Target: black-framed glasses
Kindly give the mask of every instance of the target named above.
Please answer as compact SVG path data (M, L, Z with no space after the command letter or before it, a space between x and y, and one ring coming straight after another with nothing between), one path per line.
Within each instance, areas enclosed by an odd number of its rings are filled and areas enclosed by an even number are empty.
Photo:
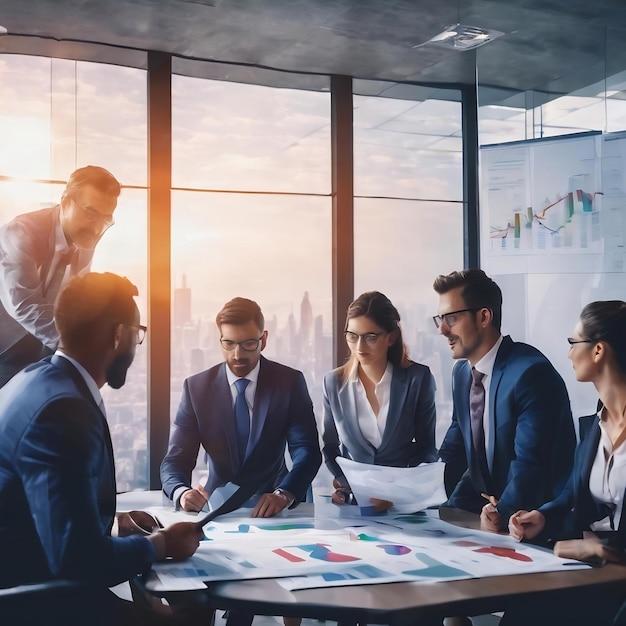
M263 335L257 339L252 338L237 342L228 339L220 338L220 342L222 347L225 351L233 351L239 345L243 350L251 352L257 350L263 338Z
M144 325L136 325L122 324L128 328L135 330L136 334L136 344L141 345L145 338L147 331L147 327Z
M348 343L357 343L359 339L363 339L364 342L369 345L375 345L381 335L387 334L384 330L377 333L371 332L362 334L358 334L351 331L345 330L344 335Z
M74 204L81 210L84 218L88 223L93 224L101 222L103 231L112 226L115 222L114 216L111 214L103 214L88 206L84 206L80 204L74 199L73 200Z
M136 334L136 344L141 345L145 338L147 331L147 327L144 325L134 325L121 322L115 322L115 325L120 325L130 329L134 330Z
M582 339L578 340L568 336L567 340L570 346L581 343L596 343L596 341L592 339Z
M481 308L466 308L439 315L436 315L432 318L437 329L444 323L449 327L451 327L458 322L458 317L460 313L469 312L475 312L481 310Z

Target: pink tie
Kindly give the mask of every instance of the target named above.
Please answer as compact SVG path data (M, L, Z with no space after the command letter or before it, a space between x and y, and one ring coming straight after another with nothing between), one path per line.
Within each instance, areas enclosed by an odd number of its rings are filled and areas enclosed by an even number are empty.
M475 456L484 478L487 478L487 467L485 441L485 437L483 421L485 405L485 390L482 381L485 374L472 367L472 382L470 388L470 417L472 441Z

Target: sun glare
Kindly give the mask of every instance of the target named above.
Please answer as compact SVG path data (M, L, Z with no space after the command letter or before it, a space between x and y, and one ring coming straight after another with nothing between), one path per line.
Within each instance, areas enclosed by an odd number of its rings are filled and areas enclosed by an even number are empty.
M0 116L0 145L11 146L11 150L0 150L0 171L3 175L20 179L34 179L49 178L51 163L51 136L49 120L30 116Z

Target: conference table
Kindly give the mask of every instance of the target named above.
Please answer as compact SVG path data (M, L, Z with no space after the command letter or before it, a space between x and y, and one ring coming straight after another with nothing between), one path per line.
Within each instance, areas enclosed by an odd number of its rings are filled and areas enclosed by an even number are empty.
M515 609L518 604L535 601L548 594L559 596L564 602L579 590L592 588L596 591L602 590L623 589L626 578L626 567L610 564L601 567L563 571L486 577L442 582L407 582L318 588L289 591L280 586L275 579L258 579L208 583L204 590L157 592L172 604L204 605L226 610L245 611L260 615L278 615L338 621L344 620L394 626L419 623L420 619L439 618L455 615L477 615ZM478 516L453 509L440 508L439 519L468 528L479 528ZM311 514L313 504L302 504L295 510L299 515ZM139 583L146 589L150 589L149 575ZM123 498L120 510L129 509ZM335 512L338 507L331 505L326 510Z

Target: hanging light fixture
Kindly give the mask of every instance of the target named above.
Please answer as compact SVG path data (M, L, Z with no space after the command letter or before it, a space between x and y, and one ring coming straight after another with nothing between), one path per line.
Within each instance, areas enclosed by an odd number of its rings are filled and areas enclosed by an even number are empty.
M457 50L470 50L485 44L503 35L503 32L495 30L460 24L458 23L447 27L443 31L424 43L413 46L415 48L432 45Z

